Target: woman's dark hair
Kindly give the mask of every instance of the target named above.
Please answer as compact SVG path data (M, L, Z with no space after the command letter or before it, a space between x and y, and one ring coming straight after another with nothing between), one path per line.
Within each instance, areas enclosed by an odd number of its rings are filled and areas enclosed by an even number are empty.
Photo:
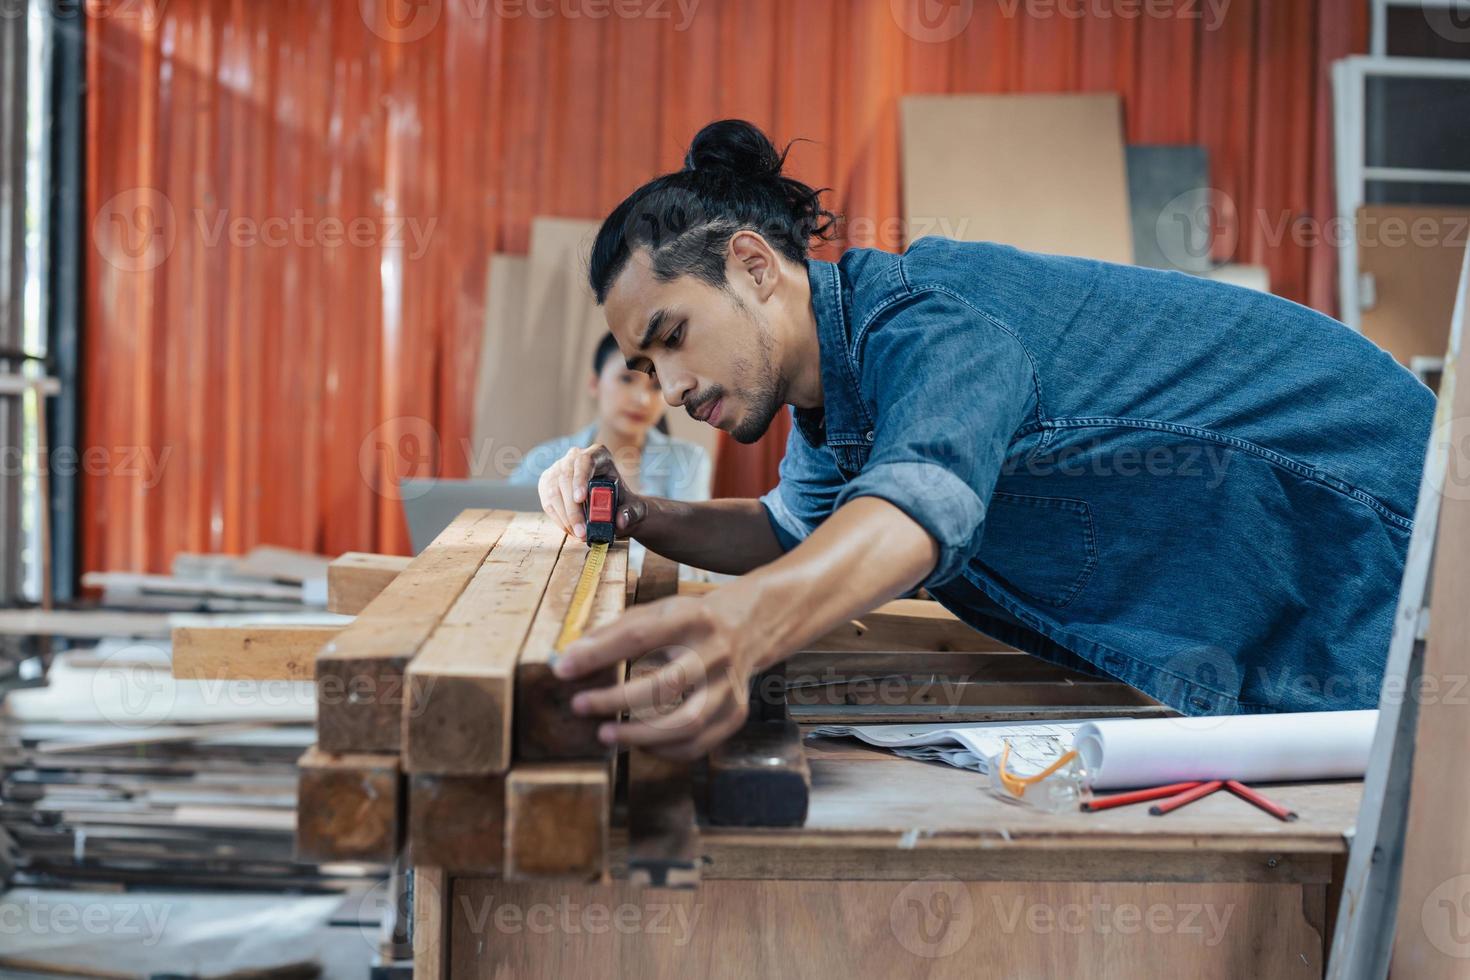
M726 249L734 233L747 228L759 233L786 258L805 265L810 240L831 238L835 215L821 207L819 191L781 173L790 147L779 151L757 127L743 120L729 119L710 123L697 133L686 155L684 169L652 179L628 196L603 222L590 255L589 282L599 304L604 302L612 284L636 247L650 250L654 275L663 282L688 273L722 289L726 285Z
M616 355L621 357L620 350L612 333L607 331L600 340L595 350L593 358L593 373L600 376L604 365L608 358Z

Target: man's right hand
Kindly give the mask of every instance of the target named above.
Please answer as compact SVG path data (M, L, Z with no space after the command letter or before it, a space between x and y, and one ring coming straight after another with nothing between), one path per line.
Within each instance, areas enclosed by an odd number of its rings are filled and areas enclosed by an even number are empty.
M543 472L537 485L543 510L568 533L585 540L586 532L584 505L589 481L595 478L617 480L619 484L619 497L615 523L618 536L627 536L647 514L647 503L643 497L631 491L622 480L610 452L605 446L599 444L584 448L572 448L559 460Z

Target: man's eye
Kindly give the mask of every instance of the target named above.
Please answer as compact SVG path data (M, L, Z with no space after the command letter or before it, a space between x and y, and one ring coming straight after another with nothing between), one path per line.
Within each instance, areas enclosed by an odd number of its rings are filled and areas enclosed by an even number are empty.
M681 341L684 333L685 325L682 323L670 333L665 343L667 347L672 348L677 347Z

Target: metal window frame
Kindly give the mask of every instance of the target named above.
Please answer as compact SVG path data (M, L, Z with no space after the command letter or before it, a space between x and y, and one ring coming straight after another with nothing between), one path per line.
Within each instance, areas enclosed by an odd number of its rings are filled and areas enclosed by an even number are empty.
M1375 77L1397 77L1470 80L1470 61L1373 55L1347 57L1332 64L1336 198L1339 227L1339 295L1341 320L1353 329L1361 332L1361 287L1356 222L1357 210L1365 204L1367 181L1398 180L1417 182L1470 183L1470 171L1368 167L1366 157L1365 111L1367 79ZM1387 6L1419 6L1418 0L1372 0L1374 16L1386 18ZM1467 0L1423 0L1429 6L1446 6ZM1375 25L1374 46L1379 47L1382 40L1380 25Z

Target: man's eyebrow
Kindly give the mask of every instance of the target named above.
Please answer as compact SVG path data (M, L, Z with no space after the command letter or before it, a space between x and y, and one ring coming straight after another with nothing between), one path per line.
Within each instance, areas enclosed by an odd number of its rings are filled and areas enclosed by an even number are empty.
M661 309L654 312L650 317L644 332L637 344L637 349L641 351L647 349L665 319L666 311Z
M651 315L642 337L637 342L637 350L641 352L647 349L653 341L654 336L662 325L666 316L666 310L658 310ZM646 357L636 356L625 359L625 363L629 370L644 372L649 362Z

